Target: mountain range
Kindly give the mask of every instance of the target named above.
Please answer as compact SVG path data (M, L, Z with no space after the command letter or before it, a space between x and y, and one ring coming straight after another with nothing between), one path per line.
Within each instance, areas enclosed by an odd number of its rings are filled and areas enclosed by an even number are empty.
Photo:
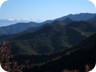
M69 18L67 18L61 21L55 21L51 23L47 24L44 25L40 27L40 28L33 32L32 29L30 29L26 31L18 36L14 35L13 35L12 39L10 35L9 36L1 37L0 38L3 39L11 41L12 45L11 43L12 47L12 51L14 55L18 55L18 54L20 55L25 54L30 55L35 54L39 55L37 54L48 54L57 53L65 50L77 45L84 40L92 35L96 33L96 27L94 26L95 22L94 23L89 21L90 20L86 21L74 21ZM95 19L93 16L93 20L94 20ZM90 19L92 20L92 18Z
M21 22L29 22L26 20L18 20L6 19L0 19L0 27L4 27L10 25L11 24L15 24Z
M67 18L69 18L74 21L78 21L83 20L83 21L88 20L96 16L96 14L86 13L82 13L80 14L76 14L72 15L72 14L65 16L63 16L63 17L52 20L48 20L41 23L31 22L17 21L4 20L0 20L0 24L2 25L5 24L3 25L7 24L8 26L6 26L0 27L0 36L4 35L8 35L13 34L20 33L30 28L31 28L32 31L32 27L34 31L35 29L36 28L40 26L44 26L43 25L51 23L55 21L61 21ZM8 25L10 24L12 24L12 25Z
M1 52L4 50L5 51L4 54L8 53L9 55L10 51L11 53L10 57L7 58L10 59L5 61L9 61L10 65L10 71L15 72L16 68L15 70L16 67L18 71L16 72L39 72L37 71L46 72L66 72L66 70L70 72L86 72L86 69L88 69L88 66L91 65L90 68L91 69L93 68L96 61L96 14L82 13L80 14L70 15L59 18L54 20L50 20L40 23L31 22L27 23L16 23L16 24L4 27L1 27L0 30L1 35L0 38L1 43L0 44L2 44L2 41L5 41L10 48L6 47L6 45L7 44L3 43L5 45L1 45ZM1 54L3 59L4 58L5 59L4 55L2 54ZM5 47L3 48L2 46L3 46ZM21 71L19 70L20 68L21 70ZM10 50L8 50L9 48ZM7 52L9 51L9 53ZM7 56L6 54L5 56ZM2 58L1 60L3 60ZM79 70L81 71L78 71Z

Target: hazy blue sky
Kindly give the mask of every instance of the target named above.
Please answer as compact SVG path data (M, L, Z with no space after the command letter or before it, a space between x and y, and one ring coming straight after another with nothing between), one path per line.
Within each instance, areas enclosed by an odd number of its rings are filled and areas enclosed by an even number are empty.
M81 13L87 13L85 12L91 13L95 13L96 11L96 10L93 4L91 3L87 0L8 0L8 1L4 3L2 7L0 9L0 19L21 19L25 20L24 19L36 21L42 21L50 19L54 19L60 17L70 14Z

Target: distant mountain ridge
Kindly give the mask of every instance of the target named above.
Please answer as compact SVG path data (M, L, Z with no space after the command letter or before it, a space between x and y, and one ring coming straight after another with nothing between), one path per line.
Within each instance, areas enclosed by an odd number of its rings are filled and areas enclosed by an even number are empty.
M11 35L12 34L20 33L28 29L31 29L32 30L33 27L33 31L35 30L35 28L38 28L39 26L42 26L47 24L49 24L55 21L62 21L62 20L66 20L66 24L67 24L67 22L71 21L71 20L73 20L73 21L80 21L81 20L81 21L84 21L90 19L96 16L96 14L91 14L91 13L81 13L81 14L74 14L73 16L72 14L59 18L53 20L47 20L48 21L42 22L43 23L29 22L29 23L28 22L27 23L26 22L16 23L17 21L7 21L7 20L0 20L0 24L8 23L8 24L13 24L14 25L4 26L4 27L0 27L0 36L2 36L2 35ZM14 23L16 23L15 25ZM70 20L70 19L72 19Z
M88 13L81 13L79 14L70 14L66 16L59 18L55 19L57 20L61 21L59 20L65 20L63 19L69 18L73 20L74 21L85 21L90 19L96 16L95 12L94 14Z
M29 22L26 20L17 20L5 19L0 19L0 27L3 27L7 26L11 24L15 24L21 22Z
M39 26L40 25L34 22L30 22L28 23L18 23L16 24L3 27L0 27L0 35L7 35L19 33L24 31L28 29L28 28L32 28L33 27L34 28Z

